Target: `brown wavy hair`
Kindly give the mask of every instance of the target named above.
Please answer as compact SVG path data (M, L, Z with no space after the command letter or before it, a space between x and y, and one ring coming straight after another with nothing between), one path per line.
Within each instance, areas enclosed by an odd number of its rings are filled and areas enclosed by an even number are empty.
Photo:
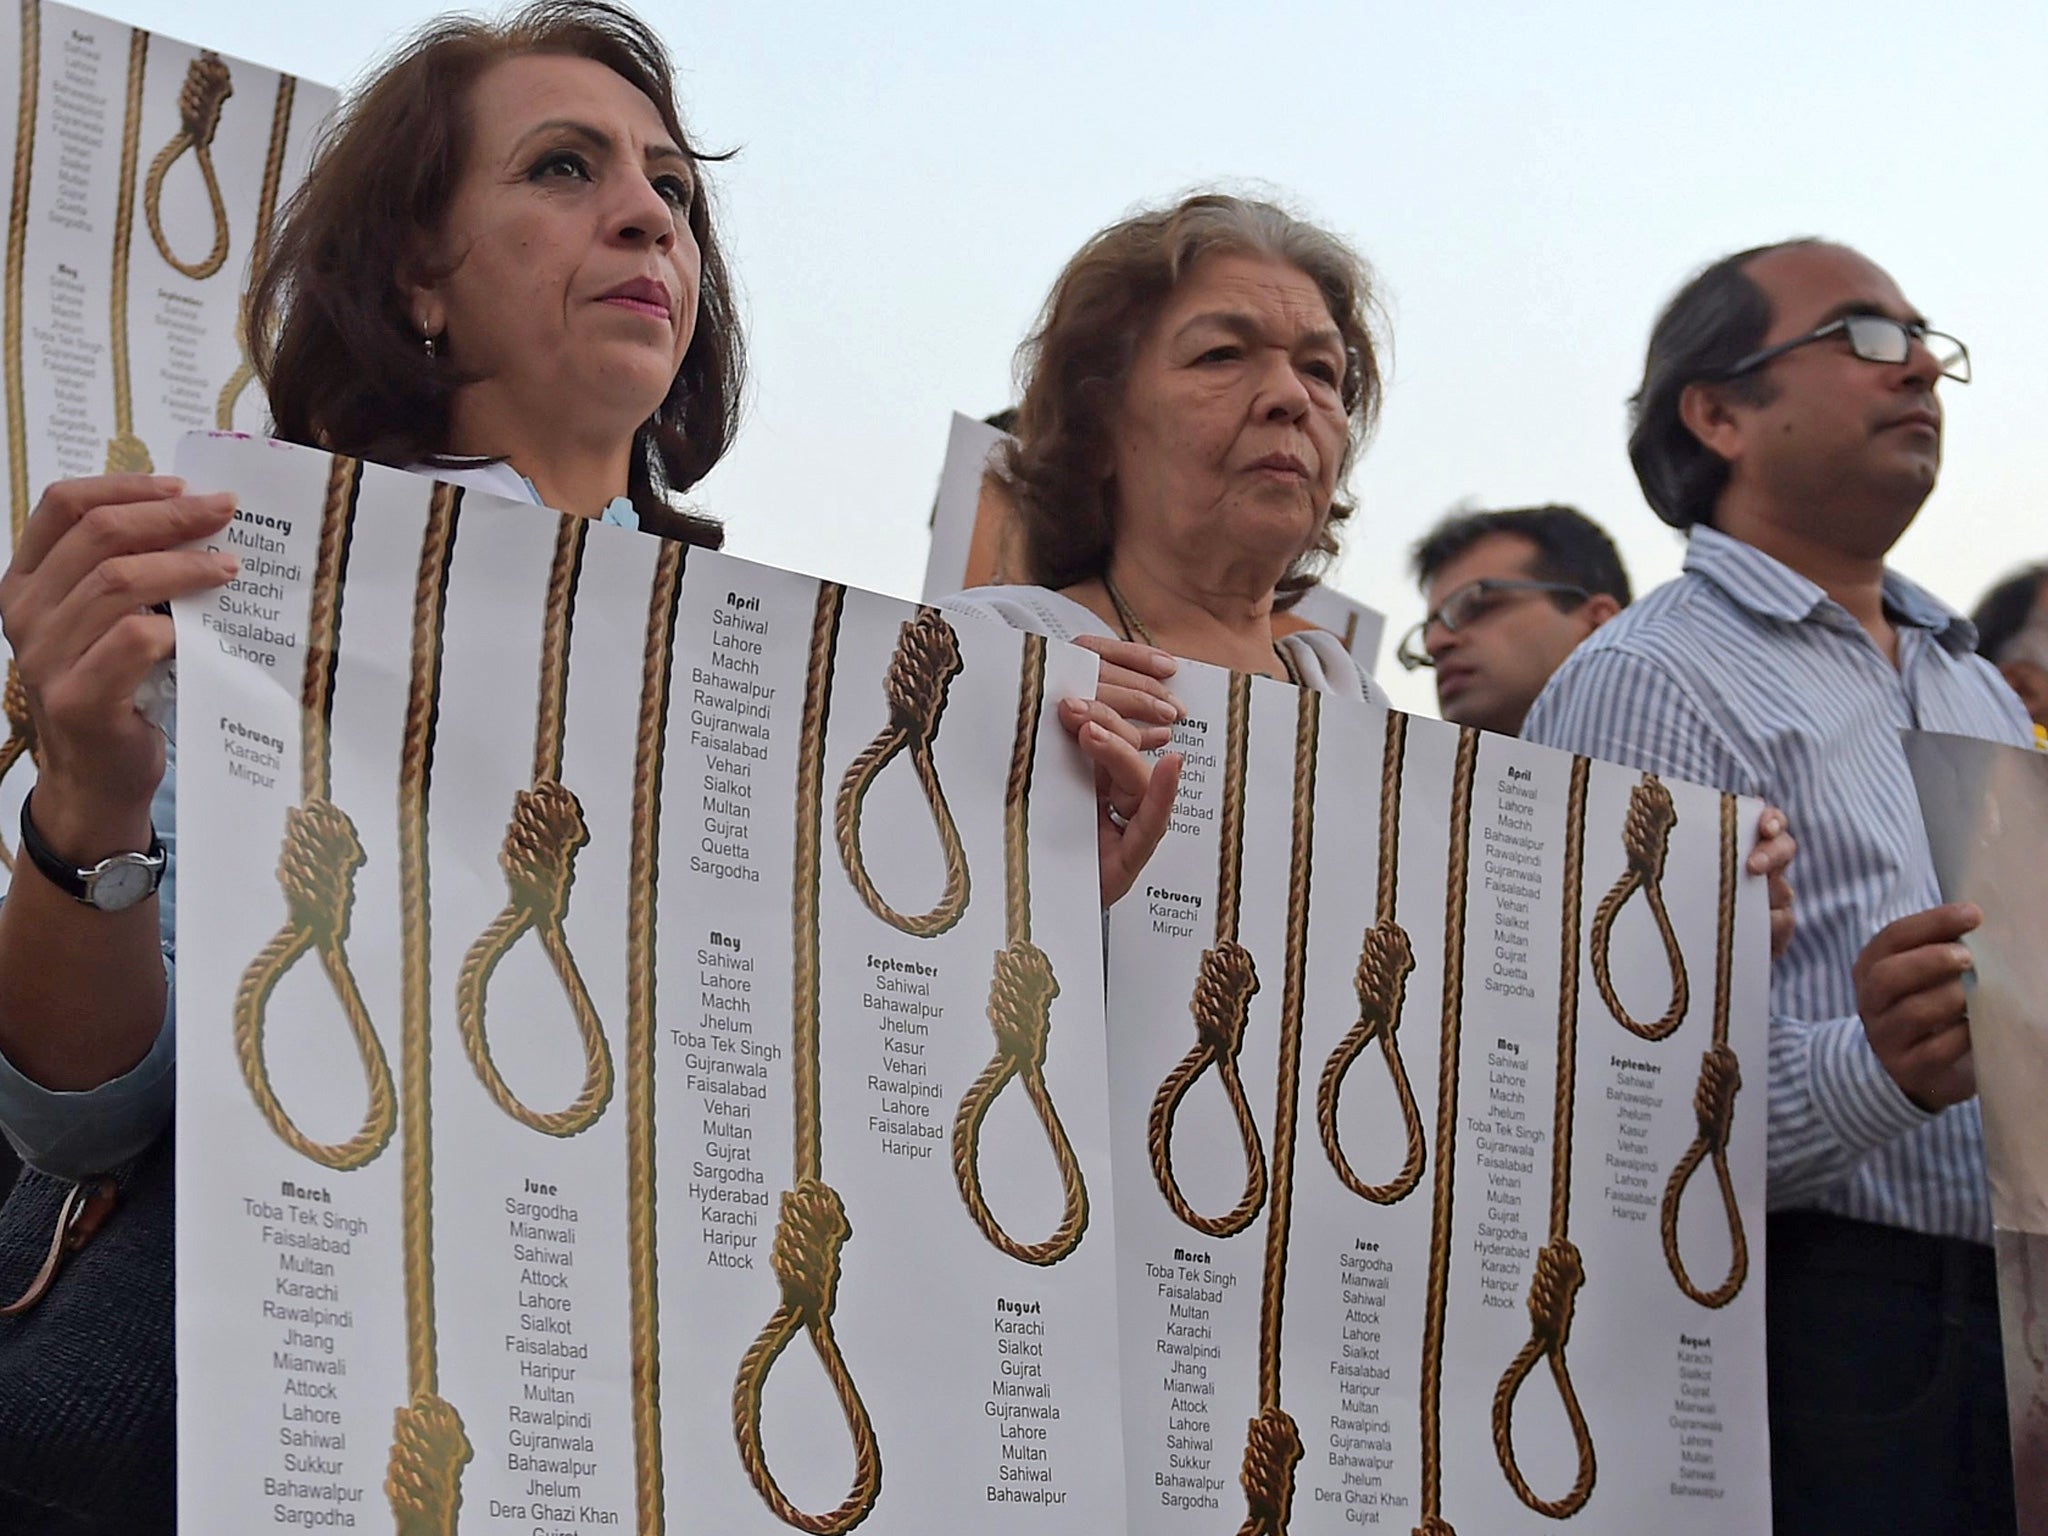
M1276 607L1288 607L1319 579L1338 549L1336 529L1353 511L1342 492L1350 467L1376 422L1383 388L1378 349L1383 320L1370 268L1343 240L1269 202L1202 192L1167 207L1141 211L1094 235L1063 269L1017 359L1021 399L1015 441L1008 447L1001 470L1016 500L1027 569L1038 584L1059 589L1104 573L1115 541L1115 485L1103 467L1112 462L1115 418L1139 344L1182 280L1203 258L1219 253L1271 256L1298 268L1320 289L1342 338L1347 359L1341 395L1350 423L1337 491L1316 541L1293 562L1277 587Z
M470 148L468 105L475 81L503 59L538 54L584 57L607 67L645 94L695 168L726 157L695 150L681 125L671 62L658 36L629 12L600 0L537 0L497 23L458 14L427 25L345 101L315 151L308 176L288 202L246 299L244 320L256 373L268 392L276 435L378 462L457 467L447 450L453 398L470 378L425 353L399 284L429 248L456 194ZM703 259L697 325L666 399L636 434L628 490L646 529L713 548L723 540L716 521L676 509L668 494L688 490L720 459L736 433L744 381L744 347L733 284L713 228L711 198L700 177L687 219Z

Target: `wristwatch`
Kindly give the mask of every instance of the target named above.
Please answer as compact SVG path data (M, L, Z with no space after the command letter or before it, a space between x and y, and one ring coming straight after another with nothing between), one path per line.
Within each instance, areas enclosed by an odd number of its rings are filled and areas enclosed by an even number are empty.
M78 867L60 857L41 837L30 814L32 794L23 800L20 822L22 848L45 878L79 902L109 913L124 911L155 893L167 868L167 853L153 828L147 852L119 852L88 867Z

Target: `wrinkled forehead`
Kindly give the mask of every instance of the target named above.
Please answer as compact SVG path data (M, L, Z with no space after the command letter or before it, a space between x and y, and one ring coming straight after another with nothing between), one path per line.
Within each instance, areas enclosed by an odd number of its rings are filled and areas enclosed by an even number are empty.
M525 53L497 60L480 74L471 89L467 106L470 132L475 149L485 157L501 156L542 124L574 121L632 141L646 149L672 152L687 159L685 147L677 143L657 104L643 91L604 63L579 55L556 53Z
M1883 314L1902 321L1922 320L1889 273L1855 250L1830 244L1787 245L1754 258L1745 270L1771 303L1772 321L1763 344L1769 345L1798 336L1845 315L1860 313Z

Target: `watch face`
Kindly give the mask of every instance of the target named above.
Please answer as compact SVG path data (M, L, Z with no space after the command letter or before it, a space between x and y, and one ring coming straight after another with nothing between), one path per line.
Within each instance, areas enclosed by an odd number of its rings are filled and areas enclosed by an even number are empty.
M87 900L104 911L118 912L134 905L152 893L157 883L155 869L144 855L124 854L108 860L97 869L89 880Z

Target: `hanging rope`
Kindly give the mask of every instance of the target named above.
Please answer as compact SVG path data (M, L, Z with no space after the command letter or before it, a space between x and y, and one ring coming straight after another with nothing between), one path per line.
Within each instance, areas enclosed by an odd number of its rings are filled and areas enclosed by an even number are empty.
M1662 881L1670 834L1678 819L1670 792L1657 777L1646 772L1633 790L1622 834L1627 863L1623 873L1596 908L1590 935L1590 954L1596 987L1612 1016L1628 1031L1647 1041L1660 1041L1676 1030L1689 1009L1689 983L1680 946L1663 896ZM1612 927L1622 907L1640 889L1655 922L1664 949L1672 984L1669 1006L1659 1020L1646 1024L1633 1018L1622 1003L1612 983L1609 961Z
M178 100L180 128L154 158L145 179L144 206L151 237L166 263L194 282L208 279L222 268L230 248L230 226L211 150L222 109L233 93L231 71L218 54L206 49L190 63ZM161 222L161 203L164 179L171 165L188 150L194 155L208 195L214 227L214 242L207 255L196 262L185 262L172 251Z
M110 305L110 359L116 432L107 443L106 468L107 473L151 473L153 466L147 447L135 433L130 367L128 299L136 173L149 33L138 28L131 35L124 122L113 240Z
M1427 1160L1423 1126L1397 1039L1407 979L1415 964L1408 935L1397 920L1399 824L1407 716L1388 711L1382 769L1378 851L1377 918L1364 937L1354 983L1360 1006L1358 1021L1333 1050L1322 1071L1317 1094L1317 1121L1325 1152L1340 1181L1354 1193L1375 1204L1390 1205L1407 1197L1418 1185ZM1368 1185L1352 1169L1339 1138L1339 1107L1347 1073L1366 1046L1377 1040L1398 1101L1406 1138L1405 1160L1392 1181Z
M655 1077L656 976L660 814L674 636L686 547L678 541L663 540L657 553L644 650L635 762L628 888L633 894L627 913L627 1031L626 1054L627 1230L637 1506L641 1536L656 1536L665 1527L661 1447L657 1272Z
M1453 1156L1457 1119L1457 1099L1473 786L1476 772L1479 733L1470 727L1460 729L1451 789L1437 1117L1436 1159L1429 1273L1426 1294L1420 1397L1421 1412L1422 1518L1415 1536L1452 1536L1452 1529L1442 1515L1441 1377L1449 1277L1452 1255Z
M534 769L531 786L517 792L500 856L508 887L507 903L468 950L458 976L456 992L458 1030L468 1057L492 1100L510 1117L534 1131L557 1137L573 1136L597 1123L612 1095L615 1072L604 1030L568 942L565 927L577 853L589 839L580 801L560 780L564 747L570 647L576 589L589 523L585 518L560 516L547 592L542 642ZM560 1111L539 1112L522 1101L505 1081L493 1057L485 1027L489 986L501 962L528 932L535 934L569 1003L584 1056L584 1081L575 1099Z
M1086 1229L1089 1207L1083 1172L1043 1077L1051 1007L1060 990L1049 958L1032 942L1028 818L1039 722L1043 707L1046 643L1042 636L1024 636L1016 732L1005 794L1006 948L997 952L987 1013L997 1044L995 1055L960 1100L953 1129L952 1150L957 1184L974 1221L998 1249L1023 1263L1051 1266L1073 1252ZM1012 1080L1020 1083L1049 1141L1060 1175L1064 1202L1061 1220L1051 1236L1036 1244L1023 1244L1004 1231L987 1204L979 1170L980 1138L987 1112Z
M1705 1308L1726 1306L1741 1291L1748 1274L1748 1247L1727 1156L1736 1098L1741 1086L1740 1062L1728 1042L1730 1015L1738 833L1736 797L1723 793L1720 806L1720 855L1715 994L1712 1045L1703 1055L1694 1101L1698 1130L1668 1179L1661 1207L1661 1239L1669 1267L1682 1293ZM1678 1231L1680 1204L1685 1188L1702 1163L1710 1159L1727 1219L1731 1248L1730 1270L1721 1285L1707 1292L1692 1280L1683 1260Z
M282 926L243 973L232 1013L236 1057L259 1111L280 1139L302 1156L338 1171L362 1167L383 1151L395 1130L396 1106L390 1065L352 973L346 946L354 897L354 875L366 857L352 820L331 800L331 720L341 621L340 592L345 575L362 472L361 462L337 456L331 462L310 599L301 701L301 802L288 810L278 872L287 914ZM282 1106L269 1076L265 1047L269 1005L281 979L308 953L316 953L347 1021L365 1077L367 1102L361 1127L343 1142L321 1143L304 1134Z
M1287 1536L1296 1469L1304 1453L1297 1425L1281 1404L1281 1345L1300 1076L1300 1056L1314 835L1314 812L1321 693L1302 687L1298 694L1289 879L1275 1111L1271 1199L1266 1237L1261 1299L1259 1360L1260 1412L1250 1422L1240 1479L1248 1510L1238 1536Z
M20 7L20 71L16 134L4 275L4 330L6 419L9 469L11 548L18 548L30 508L23 338L24 270L41 67L40 0L24 0ZM0 782L25 755L34 758L38 748L17 663L10 656L1 698L9 730L5 742L0 744ZM0 867L13 869L13 850L0 841Z
M409 1402L394 1413L394 1438L385 1486L400 1536L453 1536L460 1504L460 1471L474 1454L459 1415L439 1394L434 1296L430 1100L431 955L428 844L428 805L440 683L447 582L463 493L455 486L436 484L430 500L415 591L408 700L399 768L398 817L402 931L403 1237L406 1282Z
M251 270L260 270L266 258L280 189L296 86L293 76L281 74L278 80L269 141L252 240ZM254 377L246 326L246 312L237 312L236 337L241 360L220 393L216 410L216 424L222 430L232 430L236 403Z
M1245 1229L1262 1209L1267 1193L1267 1168L1258 1130L1245 1094L1238 1065L1251 999L1259 987L1252 953L1237 942L1242 860L1245 779L1249 726L1250 678L1233 672L1229 683L1225 764L1219 834L1220 847L1215 945L1203 952L1190 1007L1197 1037L1196 1044L1168 1074L1155 1095L1148 1121L1148 1149L1157 1184L1173 1213L1189 1226L1210 1236L1230 1236ZM1238 1204L1226 1214L1214 1218L1195 1211L1182 1194L1172 1163L1172 1140L1178 1108L1193 1084L1212 1066L1234 1116L1245 1160L1246 1182Z
M1536 1256L1527 1303L1532 1323L1531 1335L1500 1380L1493 1398L1492 1433L1497 1458L1516 1496L1533 1511L1553 1519L1567 1519L1583 1508L1593 1491L1597 1468L1590 1432L1565 1359L1576 1295L1584 1280L1582 1256L1568 1236L1574 1111L1585 817L1590 767L1587 758L1573 757L1570 781L1563 876L1557 1059L1548 1241ZM1577 1478L1567 1493L1552 1501L1533 1492L1517 1462L1513 1440L1513 1412L1516 1398L1539 1360L1546 1360L1568 1418L1578 1457Z
M742 1359L733 1393L733 1420L741 1458L752 1483L778 1519L813 1536L842 1536L869 1515L879 1494L882 1468L872 1424L832 1331L842 1247L852 1232L839 1194L823 1181L820 1088L820 1010L819 905L823 766L836 644L845 588L825 581L819 587L810 651L799 751L795 820L792 1056L794 1144L793 1186L784 1192L769 1262L781 1288L781 1302ZM800 1510L783 1492L769 1467L762 1435L762 1396L772 1368L799 1332L807 1334L842 1409L854 1448L854 1483L838 1507L819 1515Z
M903 626L882 686L890 711L889 725L851 763L841 783L834 806L836 840L847 875L869 910L888 925L914 937L931 938L950 930L964 914L969 896L969 875L963 846L933 762L933 747L941 723L951 680L962 670L956 635L935 609L923 608ZM906 749L933 817L945 868L945 886L935 907L917 917L900 914L881 896L866 867L861 844L861 819L867 794L883 769Z

